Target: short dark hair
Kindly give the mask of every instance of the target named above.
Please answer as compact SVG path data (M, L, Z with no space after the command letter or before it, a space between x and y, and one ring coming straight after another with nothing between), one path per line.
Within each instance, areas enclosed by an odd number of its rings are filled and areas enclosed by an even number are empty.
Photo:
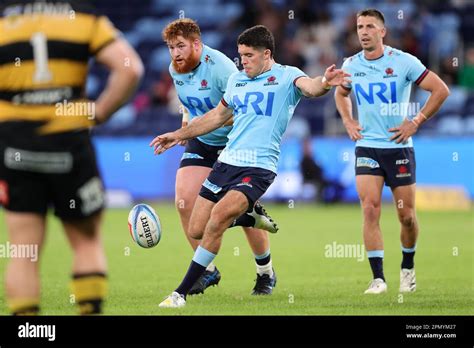
M275 51L275 44L273 35L268 28L262 25L257 25L247 29L238 36L237 43L239 45L244 45L255 48L259 48L270 49L272 58Z
M368 9L366 9L358 12L356 17L365 16L369 16L374 17L382 21L382 22L385 26L385 21L383 13L376 9L372 8Z

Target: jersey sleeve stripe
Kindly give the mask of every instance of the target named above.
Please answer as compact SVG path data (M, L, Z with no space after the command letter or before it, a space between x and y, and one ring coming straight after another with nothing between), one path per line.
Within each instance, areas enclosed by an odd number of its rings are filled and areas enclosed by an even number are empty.
M293 83L296 87L296 81L301 78L303 77L307 77L303 75L301 76L296 77L293 81Z
M227 109L229 107L228 103L224 100L224 97L223 99L222 97L221 102Z
M418 86L420 84L429 72L429 69L425 69L425 70L419 77L415 82Z
M103 49L117 40L120 36L114 37L110 39L105 42L94 51L91 54L94 56L98 55L99 52Z

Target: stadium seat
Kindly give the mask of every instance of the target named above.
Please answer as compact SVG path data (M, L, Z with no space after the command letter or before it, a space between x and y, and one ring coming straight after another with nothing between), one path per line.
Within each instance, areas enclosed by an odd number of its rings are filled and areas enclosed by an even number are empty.
M440 118L437 125L437 129L440 134L449 135L459 135L463 134L464 130L464 123L460 115L447 115L441 118Z

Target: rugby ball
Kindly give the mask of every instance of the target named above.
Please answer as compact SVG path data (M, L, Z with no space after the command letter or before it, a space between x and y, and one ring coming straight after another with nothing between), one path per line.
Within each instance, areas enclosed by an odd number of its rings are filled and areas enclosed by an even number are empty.
M131 236L135 243L144 248L151 248L157 245L160 241L162 232L160 220L153 208L146 204L138 204L133 207L130 212L128 218L128 225Z

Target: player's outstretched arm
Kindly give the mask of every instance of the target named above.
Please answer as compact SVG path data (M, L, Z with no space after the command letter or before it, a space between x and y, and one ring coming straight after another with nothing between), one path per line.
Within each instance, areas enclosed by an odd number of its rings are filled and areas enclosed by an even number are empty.
M389 140L393 140L397 143L405 143L412 135L416 133L419 127L433 116L440 108L450 93L449 89L445 83L440 79L438 75L430 71L419 85L423 89L430 92L430 95L425 104L414 118L410 120L406 119L404 121L400 126L391 128L388 130L394 134Z
M98 62L106 66L110 71L107 86L96 101L96 122L100 124L107 121L115 111L117 111L130 97L135 91L143 75L144 71L143 63L134 49L122 38L118 38L112 43L105 47L97 54L96 58Z
M160 154L174 146L181 141L193 138L200 135L206 134L220 127L232 118L233 114L232 109L226 107L220 102L217 107L211 110L203 116L198 118L187 126L173 132L160 135L154 138L150 144L154 149L155 154Z
M348 85L352 82L347 78L351 75L346 73L341 69L336 69L336 66L334 64L329 67L325 70L324 76L319 76L314 78L304 77L300 78L296 80L296 85L302 92L306 97L316 97L321 96L325 94L334 86L338 86L342 84Z
M355 141L363 138L360 132L362 128L357 120L353 119L352 110L352 102L350 98L350 90L346 89L341 86L337 86L334 96L336 105L338 111L341 116L343 123L349 136L351 140Z

